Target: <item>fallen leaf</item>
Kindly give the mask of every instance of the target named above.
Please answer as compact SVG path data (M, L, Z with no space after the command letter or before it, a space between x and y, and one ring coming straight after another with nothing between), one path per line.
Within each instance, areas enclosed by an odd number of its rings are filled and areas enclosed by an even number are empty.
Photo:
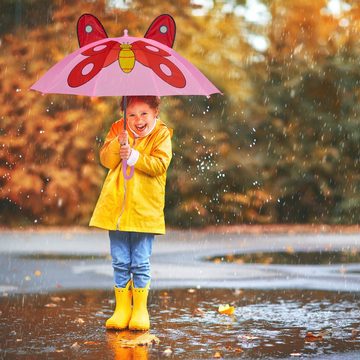
M222 356L220 352L215 352L214 356L212 357L217 358L222 358Z
M98 345L99 343L100 342L92 341L85 341L84 344L87 345Z
M251 335L239 335L238 338L240 338L244 340L255 340L259 339L259 337Z
M318 334L318 335L311 332L307 332L305 336L305 341L308 342L312 342L321 341L323 340L323 336L322 334Z
M166 299L170 298L169 294L166 292L162 292L164 293L160 294L160 298L165 299Z
M78 318L74 320L75 323L82 324L86 322L82 319L82 318Z
M200 308L196 308L193 312L193 314L192 312L193 316L198 316L203 317L205 316L205 312L201 309Z
M49 304L45 304L44 307L53 308L59 306L57 304L53 303L47 303Z
M80 344L79 346L78 342L76 342L72 344L71 347L72 349L76 349L76 350L80 348Z
M225 304L227 305L220 305L218 309L218 312L221 314L230 315L234 314L235 309L234 307L229 305L230 304Z
M289 254L293 254L295 251L293 247L291 246L286 246L285 251Z
M302 354L300 353L291 353L290 356L299 357L297 356L302 356Z
M239 296L243 294L243 290L239 289L237 289L234 291L234 295L237 296Z
M56 303L58 302L62 302L60 301L64 302L66 300L65 297L58 297L52 296L54 297L50 297L51 301Z
M269 265L273 263L273 257L269 256L267 257L265 257L262 261L261 263L265 265Z
M57 353L61 353L65 351L63 349L59 349L54 351Z
M171 356L173 352L170 348L168 348L164 350L163 353L164 356Z
M359 332L359 330L357 329L352 329L351 336L352 334L352 338L356 338L358 336Z
M31 277L29 276L25 276L24 279L26 281L31 281Z
M160 341L156 336L148 333L145 333L133 339L120 339L120 346L123 347L145 346L153 344L158 344Z
M34 275L38 277L42 275L40 274L42 274L40 270L36 270L35 272L34 270Z
M188 288L188 293L195 293L196 291L196 289L190 288L189 290Z

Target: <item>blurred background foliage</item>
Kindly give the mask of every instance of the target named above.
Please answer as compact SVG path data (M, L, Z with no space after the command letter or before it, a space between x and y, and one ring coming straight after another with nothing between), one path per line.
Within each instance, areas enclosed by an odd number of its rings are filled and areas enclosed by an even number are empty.
M198 67L225 94L210 97L180 97L164 98L161 111L163 120L174 129L173 146L174 157L168 173L166 212L167 225L184 227L214 225L286 223L356 224L360 218L360 136L359 117L360 77L359 56L360 5L358 1L324 0L170 1L162 2L150 0L135 1L103 0L98 1L44 0L1 0L0 8L0 224L14 226L33 224L54 225L87 225L107 171L98 162L98 152L111 123L121 117L118 98L94 98L58 95L42 95L28 89L47 69L77 48L76 23L82 13L90 12L100 19L110 37L120 36L126 27L132 36L142 36L155 17L162 13L170 13L177 23L177 34L174 48Z

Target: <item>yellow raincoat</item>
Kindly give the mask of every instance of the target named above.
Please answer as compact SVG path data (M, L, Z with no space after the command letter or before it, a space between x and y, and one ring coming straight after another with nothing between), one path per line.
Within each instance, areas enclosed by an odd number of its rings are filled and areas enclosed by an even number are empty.
M89 225L109 230L114 230L160 234L165 234L164 208L166 176L166 172L172 157L171 135L172 131L162 121L158 119L155 127L150 134L142 138L135 138L132 132L128 130L130 146L139 152L139 157L135 165L134 175L130 180L124 181L122 170L122 163L119 155L120 147L118 136L123 127L123 120L119 120L113 124L100 151L100 161L103 166L110 169L104 182L102 190L95 208Z

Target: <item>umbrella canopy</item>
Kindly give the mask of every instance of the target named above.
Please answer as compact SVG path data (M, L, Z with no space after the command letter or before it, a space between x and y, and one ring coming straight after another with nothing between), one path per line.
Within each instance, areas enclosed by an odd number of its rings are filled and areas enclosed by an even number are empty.
M139 38L128 36L126 29L122 37L102 39L82 47L66 57L55 65L30 88L45 93L69 94L91 96L138 96L151 95L158 96L181 95L203 95L208 96L215 93L221 93L197 68L171 48L157 41L147 38Z

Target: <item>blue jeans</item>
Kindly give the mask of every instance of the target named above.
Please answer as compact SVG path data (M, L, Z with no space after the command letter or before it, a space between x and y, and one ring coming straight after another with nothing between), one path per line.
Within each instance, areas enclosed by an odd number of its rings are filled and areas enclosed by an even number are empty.
M109 231L111 255L112 257L112 264L114 272L114 279L116 287L120 288L124 288L132 276L135 288L144 288L151 279L150 270L150 258L152 251L152 245L154 238L154 234L119 231Z

